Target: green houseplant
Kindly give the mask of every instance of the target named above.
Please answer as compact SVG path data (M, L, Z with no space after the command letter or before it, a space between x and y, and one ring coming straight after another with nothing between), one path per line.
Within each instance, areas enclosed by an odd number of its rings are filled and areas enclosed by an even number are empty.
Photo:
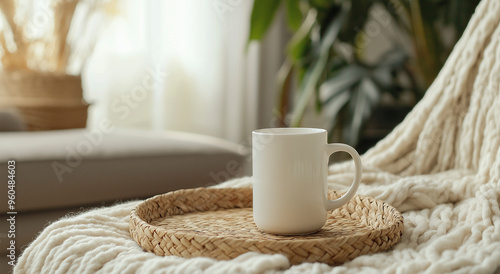
M293 33L286 50L286 57L277 76L279 101L276 109L282 126L300 126L306 109L311 106L312 99L317 112L323 111L330 119L330 138L353 145L357 145L363 126L379 103L383 93L390 94L396 101L404 92L413 94L414 102L418 101L436 76L463 31L479 0L464 1L459 0L284 0L255 0L251 17L249 41L262 39L281 5L285 9L287 25ZM391 44L390 48L375 61L367 61L366 51L371 45L371 37L382 34ZM399 39L394 39L385 34L389 28L397 28L399 38L409 41L410 46L404 46ZM291 120L288 124L285 119L286 115L291 115ZM296 89L289 88L296 82Z

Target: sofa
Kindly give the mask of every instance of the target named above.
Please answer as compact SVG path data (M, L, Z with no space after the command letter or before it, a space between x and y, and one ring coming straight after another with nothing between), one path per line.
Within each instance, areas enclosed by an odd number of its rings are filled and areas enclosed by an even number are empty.
M94 207L105 206L122 201L145 198L181 188L192 188L213 185L234 177L244 175L247 171L245 162L248 152L244 147L217 138L187 133L164 131L135 130L114 128L111 123L105 123L94 129L73 129L31 132L26 131L15 112L0 112L0 157L1 199L3 206L7 203L6 198L9 190L7 182L9 160L15 165L15 207L10 211L15 211L15 236L16 256L47 224L64 216ZM9 222L2 221L0 227L1 259L5 260L10 241L9 234ZM8 219L7 211L2 211L2 220ZM5 268L6 263L0 265Z

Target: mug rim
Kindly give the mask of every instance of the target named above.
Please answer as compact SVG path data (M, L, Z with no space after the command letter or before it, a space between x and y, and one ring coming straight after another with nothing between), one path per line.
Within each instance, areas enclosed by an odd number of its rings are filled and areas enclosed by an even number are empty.
M283 127L279 128L267 128L259 129L252 131L253 134L272 135L299 135L316 134L327 133L326 129L317 128L297 127Z

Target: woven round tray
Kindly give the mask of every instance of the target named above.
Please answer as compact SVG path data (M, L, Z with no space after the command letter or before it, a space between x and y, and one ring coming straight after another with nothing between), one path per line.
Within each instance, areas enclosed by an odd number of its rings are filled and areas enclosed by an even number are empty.
M215 189L199 188L198 189L180 190L153 197L141 203L131 212L130 233L133 239L146 251L161 255L174 255L188 258L202 256L220 259L231 259L247 252L257 252L269 254L282 254L288 257L292 265L304 262L322 262L330 264L339 264L363 254L386 251L399 241L403 231L403 217L395 208L381 201L368 197L357 195L346 205L329 213L326 225L319 231L313 234L302 236L277 236L260 231L254 223L252 213L252 188ZM329 191L329 198L333 199L340 195L334 191Z

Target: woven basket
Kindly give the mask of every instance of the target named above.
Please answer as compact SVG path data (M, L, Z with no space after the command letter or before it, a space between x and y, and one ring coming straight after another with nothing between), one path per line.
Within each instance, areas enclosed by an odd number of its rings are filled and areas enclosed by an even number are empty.
M140 204L131 212L130 225L130 233L133 239L146 251L161 255L174 255L188 258L202 256L225 260L234 258L247 252L257 252L269 254L282 254L288 257L292 265L304 262L321 262L331 264L339 264L364 254L384 251L390 248L399 241L403 231L403 217L396 209L387 204L369 197L357 195L346 205L329 213L327 223L318 233L302 236L281 236L264 233L255 226L252 215L252 188L213 189L197 188L199 189L181 190L153 197ZM335 191L330 191L329 196L330 200L339 196Z
M84 128L86 125L88 104L83 99L83 93L80 76L44 73L39 72L15 70L2 70L0 73L0 108L17 108L29 130L46 130L76 128Z

